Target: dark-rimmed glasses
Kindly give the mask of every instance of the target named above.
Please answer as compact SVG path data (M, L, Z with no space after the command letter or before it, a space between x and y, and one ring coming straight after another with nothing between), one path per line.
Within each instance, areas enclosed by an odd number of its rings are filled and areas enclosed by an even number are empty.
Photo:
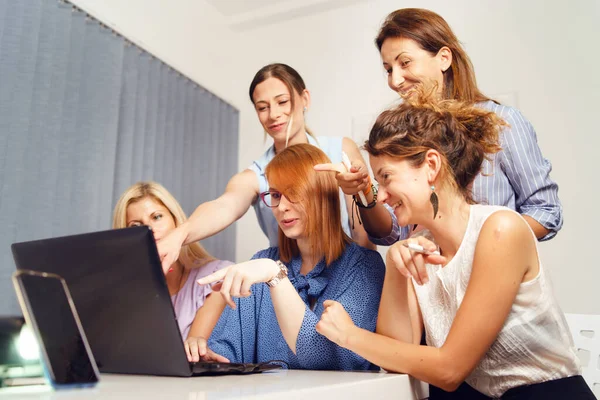
M278 207L280 203L281 199L284 195L280 192L276 190L270 190L260 193L260 197L266 206L272 208ZM293 203L293 201L289 199L290 198L286 196L287 200Z

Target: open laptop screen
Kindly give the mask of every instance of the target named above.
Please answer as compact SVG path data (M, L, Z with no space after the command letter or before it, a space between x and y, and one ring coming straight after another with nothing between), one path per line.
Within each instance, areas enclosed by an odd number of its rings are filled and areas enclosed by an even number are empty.
M57 274L63 277L67 283L98 366L101 372L186 376L191 374L152 233L148 227L142 226L12 244L13 255L18 269L26 269Z

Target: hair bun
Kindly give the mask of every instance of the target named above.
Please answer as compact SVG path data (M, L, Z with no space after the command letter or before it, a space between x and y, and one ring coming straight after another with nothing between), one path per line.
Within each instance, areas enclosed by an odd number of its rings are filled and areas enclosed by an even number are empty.
M407 159L419 167L424 161L425 153L432 148L444 156L442 175L447 175L465 196L467 200L471 200L470 186L480 170L485 157L501 150L499 143L499 129L507 124L493 112L480 108L475 105L454 100L440 99L436 85L425 89L422 84L403 96L404 100L401 104L380 114L376 121L364 146L368 153L374 156L386 155L395 158Z

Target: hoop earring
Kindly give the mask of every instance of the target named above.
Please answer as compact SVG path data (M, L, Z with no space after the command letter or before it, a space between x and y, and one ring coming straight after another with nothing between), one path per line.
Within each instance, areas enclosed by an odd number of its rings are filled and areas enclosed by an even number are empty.
M437 195L435 192L435 186L431 184L431 188L432 192L430 196L430 201L433 207L434 214L433 216L434 221L436 217L438 212L439 200Z

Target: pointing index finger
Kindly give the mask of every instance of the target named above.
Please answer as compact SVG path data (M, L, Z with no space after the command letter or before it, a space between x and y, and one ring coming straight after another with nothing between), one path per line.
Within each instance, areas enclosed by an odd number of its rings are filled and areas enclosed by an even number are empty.
M201 285L207 284L219 281L223 279L226 275L229 268L225 268L215 272L212 274L197 280L197 283Z
M323 164L318 164L314 166L314 170L319 171L331 171L340 173L344 173L348 171L347 170L345 166L341 163L327 163Z

